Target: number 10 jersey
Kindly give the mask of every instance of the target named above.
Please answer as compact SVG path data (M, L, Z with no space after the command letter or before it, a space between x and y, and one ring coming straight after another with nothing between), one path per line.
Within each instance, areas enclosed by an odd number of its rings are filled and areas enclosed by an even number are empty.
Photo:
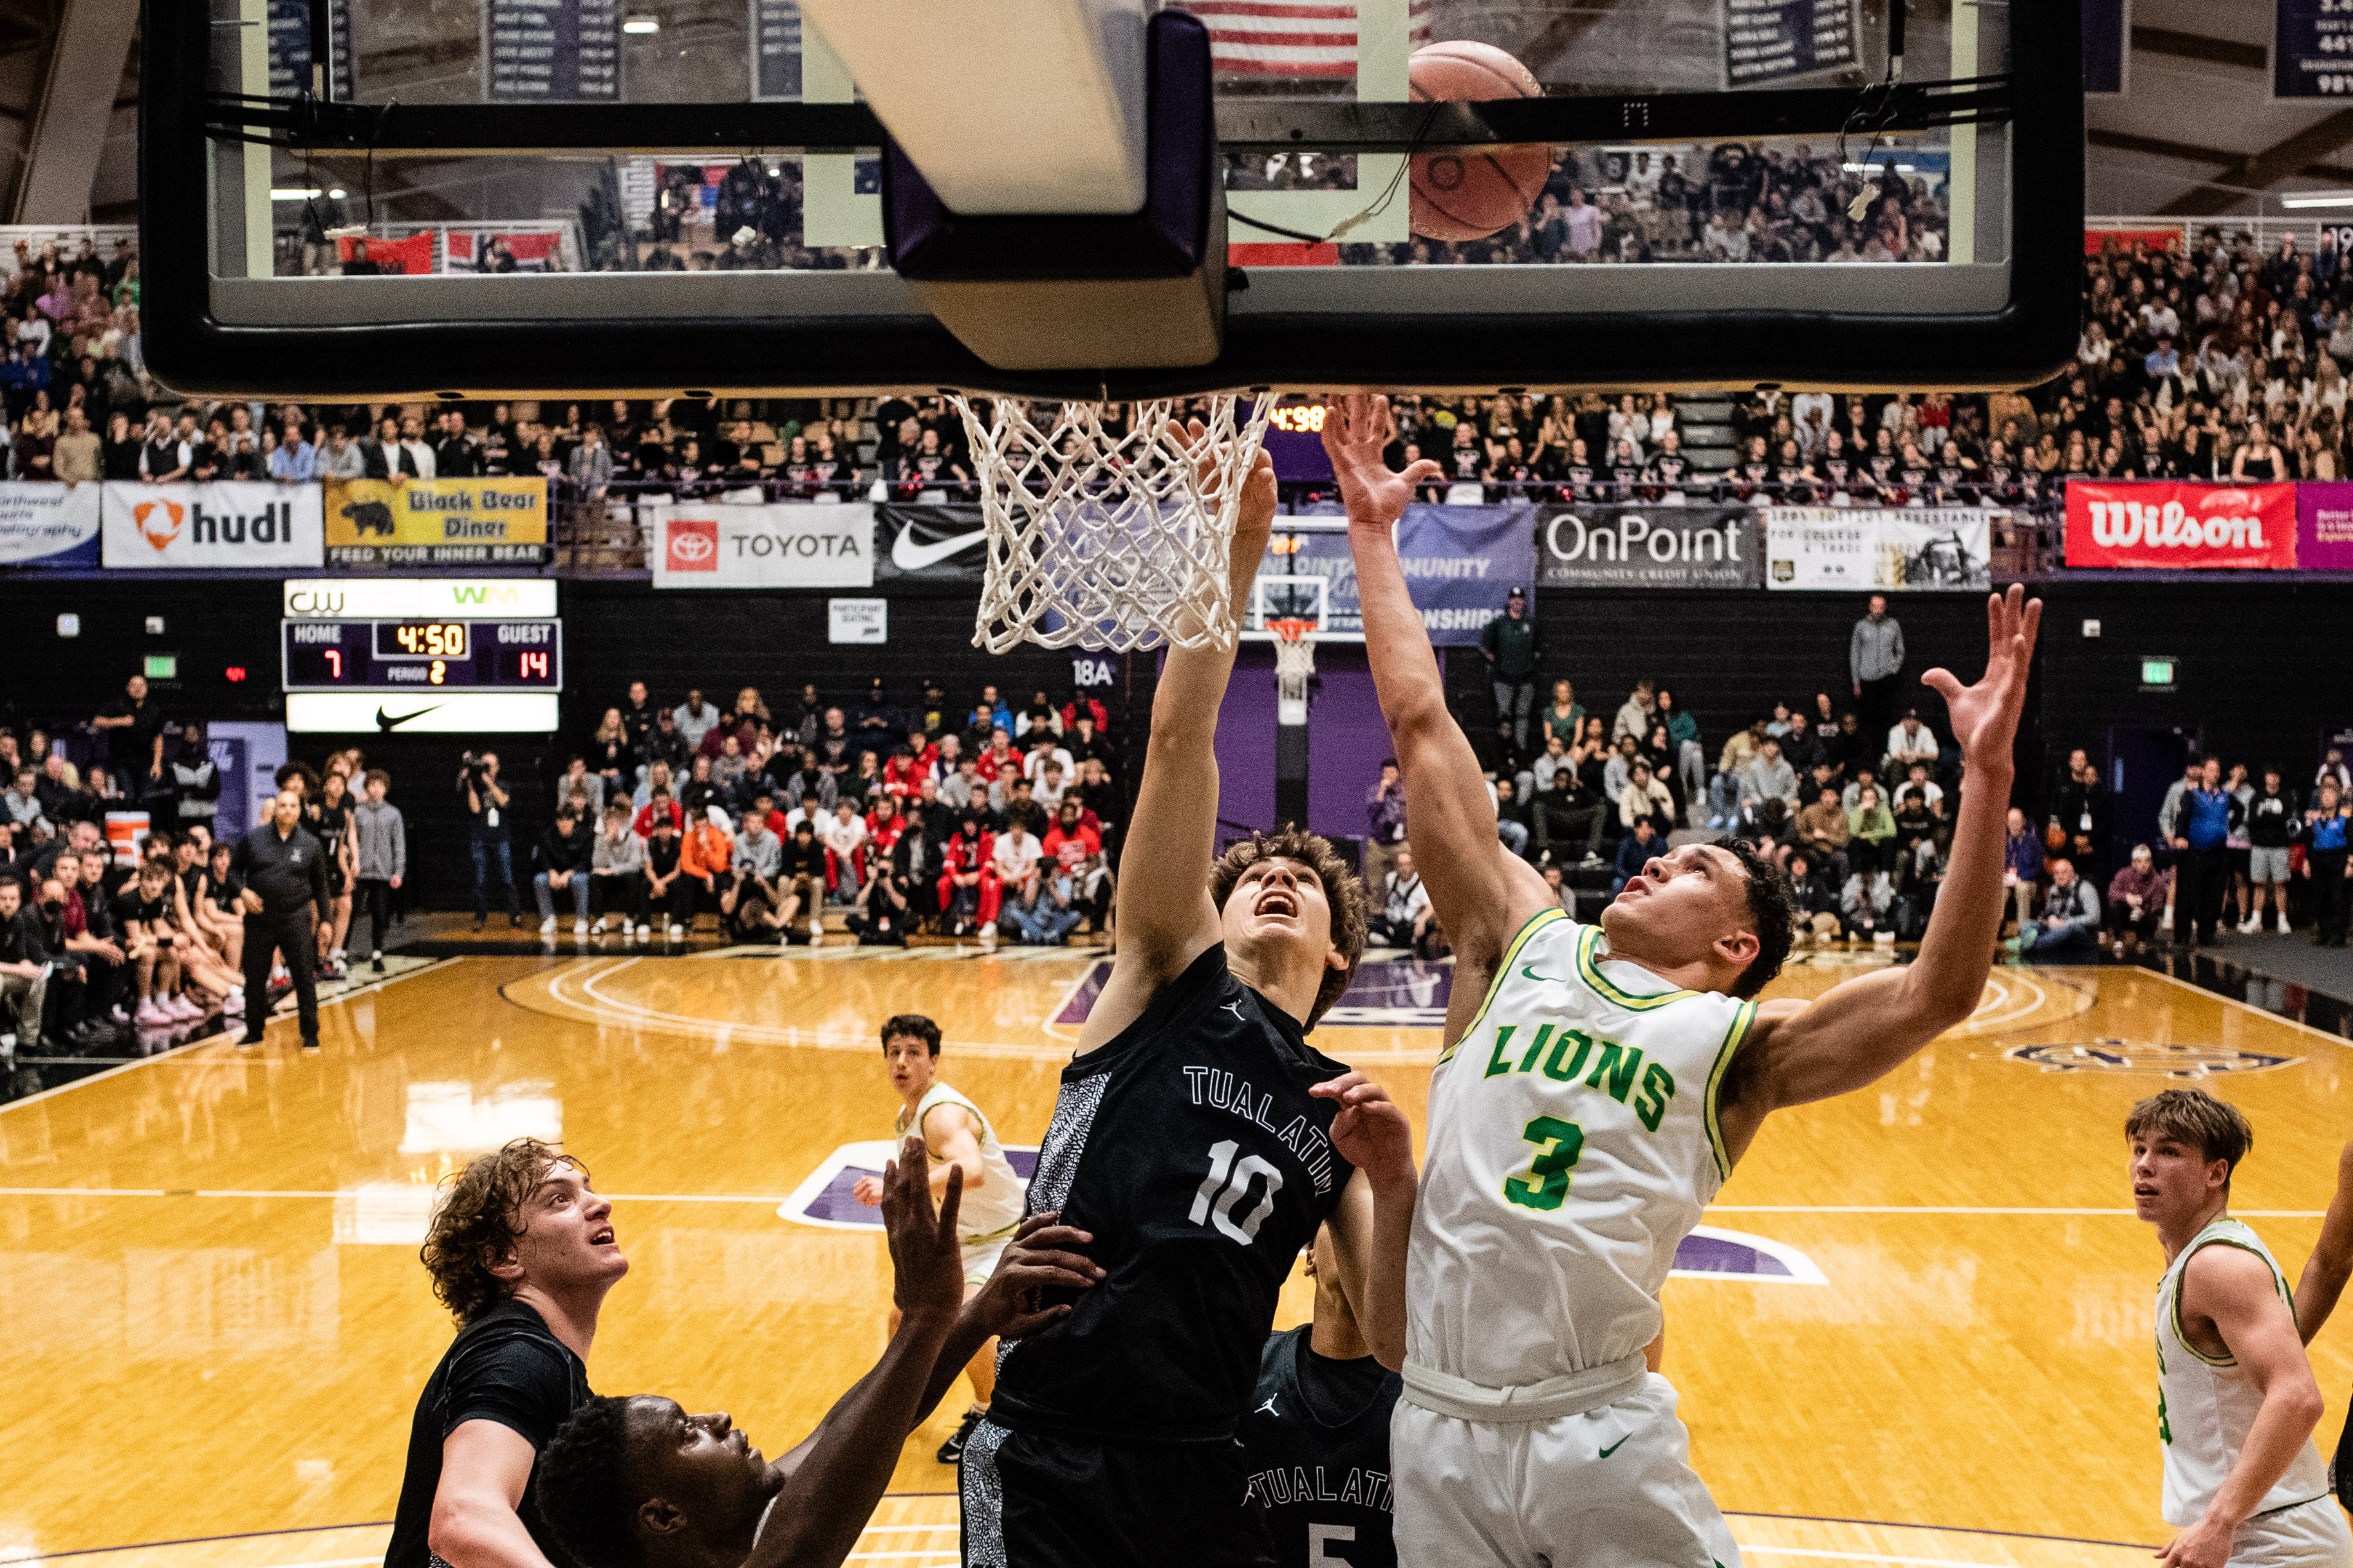
M1637 965L1609 959L1602 932L1551 909L1525 924L1507 948L1479 1015L1440 1060L1430 1089L1427 1145L1409 1252L1408 1359L1413 1364L1492 1389L1524 1387L1638 1355L1664 1322L1658 1299L1679 1247L1730 1172L1716 1116L1722 1078L1755 1017L1755 1005L1718 994L1675 990Z
M1229 1437L1249 1406L1282 1284L1354 1173L1328 1139L1336 1106L1307 1089L1348 1069L1308 1047L1300 1025L1233 976L1218 943L1159 992L1133 1026L1063 1069L1056 1109L1028 1191L1028 1213L1060 1211L1061 1222L1093 1234L1085 1252L1108 1273L1091 1289L1049 1293L1073 1305L1065 1320L1002 1349L991 1420L1014 1431L1121 1441L1204 1441Z

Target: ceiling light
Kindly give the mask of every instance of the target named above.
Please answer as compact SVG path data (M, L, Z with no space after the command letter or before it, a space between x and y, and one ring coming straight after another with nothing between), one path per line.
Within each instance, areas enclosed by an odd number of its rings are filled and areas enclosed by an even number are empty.
M2353 206L2353 194L2337 193L2289 196L2282 198L2282 206L2292 209L2320 208Z
M640 36L657 34L661 26L659 18L649 16L632 16L622 22L621 31L625 34Z
M327 194L330 198L338 200L344 199L347 195L346 190L341 187L330 188Z
M269 197L274 201L300 201L316 199L323 194L319 187L272 187Z

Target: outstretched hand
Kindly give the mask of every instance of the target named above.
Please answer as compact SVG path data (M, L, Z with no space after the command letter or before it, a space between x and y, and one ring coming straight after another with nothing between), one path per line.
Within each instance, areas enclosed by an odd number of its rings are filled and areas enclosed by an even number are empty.
M1310 1095L1338 1100L1340 1108L1332 1125L1330 1136L1335 1148L1378 1188L1412 1187L1417 1180L1409 1123L1401 1109L1389 1100L1385 1089L1354 1070L1343 1076L1311 1086Z
M1989 651L1986 671L1976 684L1964 688L1956 677L1941 667L1926 671L1921 680L1945 700L1951 728L1968 768L2006 771L2011 766L2012 750L2027 689L2031 659L2042 607L2042 600L2026 600L2022 586L2013 584L2006 594L1990 595L1988 602Z
M885 1163L881 1205L894 1275L893 1301L903 1316L926 1315L952 1320L961 1308L963 1290L962 1241L957 1226L963 1181L962 1165L951 1166L944 1193L934 1215L930 1185L928 1152L922 1136L911 1134L902 1142L900 1160Z
M1384 452L1395 435L1388 399L1385 395L1352 394L1326 405L1322 440L1335 472L1350 522L1388 526L1398 521L1419 486L1443 472L1440 464L1426 458L1416 460L1401 474L1388 469Z
M1072 1306L1067 1301L1040 1307L1041 1292L1050 1289L1085 1289L1104 1278L1105 1269L1074 1249L1094 1239L1090 1232L1059 1224L1059 1214L1051 1211L1027 1216L1004 1250L990 1279L965 1310L997 1337L1017 1340L1039 1333L1070 1313Z

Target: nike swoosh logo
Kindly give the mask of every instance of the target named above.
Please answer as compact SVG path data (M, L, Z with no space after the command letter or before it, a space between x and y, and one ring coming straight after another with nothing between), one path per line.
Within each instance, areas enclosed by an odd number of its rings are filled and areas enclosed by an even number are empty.
M1626 1442L1628 1437L1621 1437L1618 1443L1612 1445L1609 1447L1599 1450L1599 1458L1607 1458Z
M928 543L914 542L912 529L902 528L892 542L892 562L898 570L907 573L920 572L984 541L987 537L986 529Z
M1524 965L1522 973L1525 977L1539 983L1561 983L1550 977L1542 976L1535 972L1532 965Z
M381 704L375 716L380 731L387 732L430 712L435 711L442 705L436 705L396 717L388 716Z

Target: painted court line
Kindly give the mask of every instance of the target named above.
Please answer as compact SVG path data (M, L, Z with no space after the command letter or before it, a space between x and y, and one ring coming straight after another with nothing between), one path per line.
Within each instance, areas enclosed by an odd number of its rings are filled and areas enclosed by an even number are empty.
M1713 1205L1705 1212L1712 1215L1759 1214L2021 1217L2135 1217L2136 1211L2128 1207L1778 1205ZM242 1200L330 1200L350 1194L333 1190L195 1189L0 1186L0 1198L160 1198L181 1197ZM789 1200L790 1194L660 1194L614 1193L602 1195L614 1202L777 1205ZM2326 1210L2243 1209L2232 1211L2241 1218L2325 1218ZM30 1562L34 1559L0 1560L0 1568L11 1562Z
M203 1047L228 1044L228 1030L225 1025L221 1033L168 1048L154 1055L130 1061L0 1105L2 1115L131 1071L162 1063L201 1066L229 1065L248 1066L266 1065L271 1058L230 1056L208 1058L193 1058L186 1054ZM415 976L438 970L447 963L462 960L429 960L410 971L365 983L320 1001L321 1008L336 1006ZM281 1016L274 1014L269 1022L277 1022ZM5 1560L33 1562L39 1559Z
M1979 1560L1957 1560L1840 1551L1825 1549L1803 1549L1736 1542L1744 1553L1902 1565L1911 1568L2009 1568L2009 1565L1989 1563Z
M2341 1047L2353 1045L2353 1041L2307 1024L2200 986L2194 983L2158 970L2138 969L2139 973L2148 973L2162 981L2221 1003L2224 1006L2238 1008L2270 1021L2309 1035Z

